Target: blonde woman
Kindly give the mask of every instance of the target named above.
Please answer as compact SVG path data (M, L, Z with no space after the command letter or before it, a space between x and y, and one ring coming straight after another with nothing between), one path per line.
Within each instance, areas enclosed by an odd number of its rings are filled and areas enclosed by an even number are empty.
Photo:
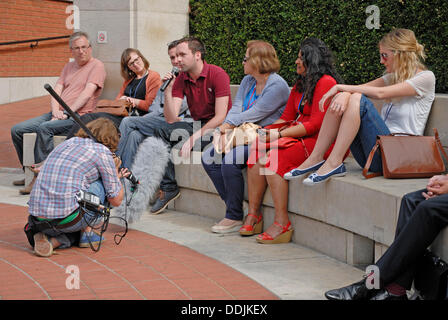
M292 179L314 171L303 183L310 186L321 183L333 176L343 176L347 172L343 163L343 158L349 147L357 163L363 168L378 135L386 135L392 133L408 133L418 135L423 134L426 123L435 95L435 75L425 67L422 62L425 58L424 47L418 43L413 31L405 29L395 29L383 37L379 43L380 62L386 69L383 76L365 84L359 85L349 85L337 84L323 96L320 102L321 112L330 98L330 104L322 125L315 148L307 160L298 167L285 174L285 179ZM382 172L382 165L380 155L376 154L369 169L373 172ZM380 115L369 98L385 100ZM336 138L334 147L328 158L324 162L324 154Z

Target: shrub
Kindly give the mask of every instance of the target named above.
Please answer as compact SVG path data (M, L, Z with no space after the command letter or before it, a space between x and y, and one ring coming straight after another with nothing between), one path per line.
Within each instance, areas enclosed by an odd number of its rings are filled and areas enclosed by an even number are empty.
M199 37L205 42L207 50L206 62L221 66L229 73L232 83L239 84L243 76L242 60L248 40L257 39L268 41L276 48L281 64L280 74L291 86L295 81L296 75L294 62L297 57L299 44L306 37L313 36L321 39L333 50L339 72L347 84L357 84L366 82L382 75L384 69L380 62L377 45L382 36L394 28L407 28L414 31L420 43L424 44L427 55L426 66L436 74L436 93L448 93L448 45L446 39L448 39L448 1L444 0L379 0L375 2L363 0L255 0L190 0L191 9L190 20L190 34ZM368 29L365 24L371 13L366 13L366 8L374 3L380 10L380 29Z

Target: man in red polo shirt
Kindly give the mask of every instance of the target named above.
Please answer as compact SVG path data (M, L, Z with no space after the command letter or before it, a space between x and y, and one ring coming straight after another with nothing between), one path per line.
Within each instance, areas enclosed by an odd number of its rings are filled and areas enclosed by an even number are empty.
M184 143L180 152L183 157L188 157L195 144L202 149L211 141L203 141L202 136L212 131L222 123L231 107L230 79L227 73L221 68L215 65L207 64L204 59L205 47L199 39L192 37L187 37L179 40L176 55L180 64L181 72L177 78L169 84L165 91L164 115L169 125L161 127L156 130L155 135L163 140L172 147L180 141L171 138L171 133L177 129L182 129L183 133L189 136ZM154 215L163 211L171 201L175 200L180 194L175 178L174 164L170 161L166 169L164 177L160 185L160 194L151 211ZM190 113L195 122L193 123L179 122L178 116L184 95L186 96Z

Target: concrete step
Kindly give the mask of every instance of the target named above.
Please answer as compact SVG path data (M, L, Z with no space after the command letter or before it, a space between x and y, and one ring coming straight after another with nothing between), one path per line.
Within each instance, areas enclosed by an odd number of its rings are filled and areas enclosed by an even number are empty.
M345 162L347 173L345 177L332 178L327 183L312 187L307 187L302 184L303 177L289 182L288 207L289 218L294 229L292 241L354 266L363 268L377 261L394 239L397 220L402 196L406 193L424 188L428 179L386 179L382 177L367 180L362 175L362 170L352 157L348 157ZM183 212L193 213L220 221L225 215L225 204L219 196L212 182L204 170L200 160L200 153L195 151L187 162L183 162L176 153L172 153L176 167L176 178L182 194L175 202L173 209ZM265 220L265 229L274 221L274 205L269 187L264 196L261 209ZM442 231L432 245L432 249L444 259L448 259L448 229ZM245 199L248 200L247 183L245 183ZM246 179L246 169L242 175ZM247 201L244 210L247 214Z

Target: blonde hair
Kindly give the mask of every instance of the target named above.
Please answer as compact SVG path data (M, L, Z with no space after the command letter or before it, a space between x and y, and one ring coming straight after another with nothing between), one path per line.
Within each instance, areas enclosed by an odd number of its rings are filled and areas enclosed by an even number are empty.
M273 46L269 43L264 41L258 40L252 40L247 43L249 59L246 61L253 67L261 74L265 74L274 72L278 72L280 69L280 63L275 50Z
M394 29L383 37L378 44L394 52L394 69L392 73L391 84L401 83L408 79L412 78L415 74L417 69L427 70L425 66L422 62L426 57L424 50L424 46L418 42L413 31L406 29Z
M117 149L119 141L119 136L117 128L111 120L106 118L99 118L86 124L86 127L92 132L93 136L97 139L98 143L105 145L111 152L115 152ZM76 137L85 138L89 138L88 134L81 127L75 135Z

